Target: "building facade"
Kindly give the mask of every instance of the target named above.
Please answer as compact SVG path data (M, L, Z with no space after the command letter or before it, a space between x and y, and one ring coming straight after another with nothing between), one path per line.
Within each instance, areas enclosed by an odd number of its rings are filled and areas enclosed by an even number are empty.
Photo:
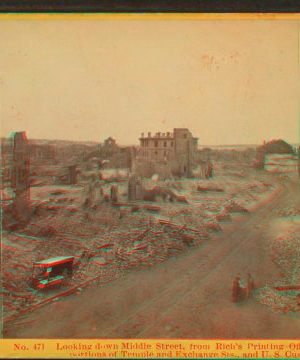
M157 160L170 159L174 157L175 153L175 143L173 133L168 132L166 133L161 133L159 132L153 135L148 131L148 136L144 138L144 133L141 134L140 143L140 149L139 156L146 157L150 159Z
M144 136L144 133L141 134L139 156L155 161L173 161L181 168L180 172L184 174L188 175L195 161L195 157L198 149L198 138L193 137L192 133L186 128L174 128L173 133L169 132L165 133L157 132L154 136L148 131L148 136Z
M197 150L198 146L198 138L193 137L192 133L188 129L184 128L173 128L173 133L169 132L165 133L158 132L153 136L149 131L147 137L144 136L144 133L141 134L140 143L140 156L146 157L153 160L174 159L182 156L186 157L190 154L194 154Z

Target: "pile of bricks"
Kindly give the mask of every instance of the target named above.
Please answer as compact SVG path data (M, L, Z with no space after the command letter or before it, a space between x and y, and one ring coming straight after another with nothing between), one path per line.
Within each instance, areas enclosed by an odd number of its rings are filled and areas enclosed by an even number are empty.
M267 307L272 311L286 313L292 311L297 311L298 307L297 300L295 296L286 296L282 295L277 291L269 287L265 287L258 292L255 297L258 302Z

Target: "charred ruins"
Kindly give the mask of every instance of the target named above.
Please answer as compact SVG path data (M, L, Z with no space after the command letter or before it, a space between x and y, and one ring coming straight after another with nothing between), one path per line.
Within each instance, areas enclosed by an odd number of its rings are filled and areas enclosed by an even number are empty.
M194 247L200 247L221 231L223 224L230 222L234 214L248 214L250 206L275 189L274 178L299 177L299 150L281 140L273 141L258 147L198 148L198 140L187 128L175 128L172 132L141 135L139 146L119 146L114 138L109 137L102 143L75 143L63 141L35 141L27 139L25 132L15 132L10 139L2 139L1 149L2 159L2 198L3 302L7 321L28 308L64 294L66 290L87 286L102 286L123 276L134 269L147 268ZM290 209L294 215L300 212L296 209Z

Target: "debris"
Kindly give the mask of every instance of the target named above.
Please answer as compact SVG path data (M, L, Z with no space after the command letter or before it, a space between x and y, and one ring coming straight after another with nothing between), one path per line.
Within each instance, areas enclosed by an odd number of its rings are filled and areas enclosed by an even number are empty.
M298 231L290 231L284 235L276 238L269 242L269 248L271 255L273 259L276 264L280 269L288 283L289 284L285 284L289 286L294 286L300 284L300 235Z
M50 195L55 196L56 196L60 195L64 193L64 192L60 190L58 191L50 192Z
M216 217L217 221L220 222L230 222L232 219L230 215L228 214L217 214Z
M271 311L278 312L286 313L292 311L296 311L298 310L297 301L296 297L288 296L281 295L278 291L267 286L266 286L258 292L256 296L256 300L263 305L267 306Z
M165 201L188 203L185 197L180 195L177 195L173 190L166 188L158 187L153 188L155 189L149 190L145 190L144 193L144 197L143 197L145 201L157 201L158 198L162 198L164 202Z
M229 204L225 205L225 211L229 213L248 213L249 211L242 206L238 204L234 201L231 201Z
M118 186L114 184L112 185L111 186L111 199L110 197L111 202L116 203L118 200Z
M99 278L91 286L103 285L125 275L130 269L152 266L184 251L189 247L200 246L210 239L210 234L221 230L222 222L231 221L231 213L247 212L246 207L249 201L257 201L259 195L269 191L269 186L264 184L265 179L262 173L259 181L252 176L252 169L239 173L232 165L216 163L214 169L217 175L208 181L199 179L175 179L171 177L167 181L162 181L163 176L153 177L145 188L146 180L133 175L129 179L129 172L120 175L116 170L106 169L88 171L78 170L80 181L77 189L61 185L48 188L50 176L55 178L55 183L66 169L58 166L48 169L47 181L44 176L34 189L36 201L30 203L32 211L30 223L22 230L22 234L37 238L34 246L27 252L17 247L3 246L2 257L4 266L3 299L5 311L11 313L18 312L21 308L40 303L48 296L29 288L28 281L33 263L54 256L74 256L74 275L72 279L72 290L93 278ZM12 209L9 202L3 202L3 209L4 222L12 229L20 226L10 220ZM290 256L286 255L280 265L288 269ZM291 207L284 214L297 214L296 209ZM277 254L283 249L275 246L271 249ZM191 192L195 187L199 184L199 190ZM45 166L38 170L42 172L47 170ZM75 293L80 294L82 289L78 288ZM118 180L118 185L110 182ZM62 180L66 183L66 177Z
M222 231L221 227L218 223L213 220L210 220L205 222L205 226L204 226L207 231L212 232L218 232Z
M224 189L214 186L208 186L204 187L202 186L198 186L197 189L198 192L224 192Z
M153 206L145 206L144 208L149 211L154 212L159 212L161 211L161 207Z

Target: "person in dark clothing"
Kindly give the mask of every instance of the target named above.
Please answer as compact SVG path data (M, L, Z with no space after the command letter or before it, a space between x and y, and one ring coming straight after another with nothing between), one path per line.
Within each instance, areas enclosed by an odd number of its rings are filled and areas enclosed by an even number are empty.
M232 296L233 302L237 303L238 302L244 301L246 296L246 290L240 277L240 275L238 275L235 280L234 283L233 287Z

